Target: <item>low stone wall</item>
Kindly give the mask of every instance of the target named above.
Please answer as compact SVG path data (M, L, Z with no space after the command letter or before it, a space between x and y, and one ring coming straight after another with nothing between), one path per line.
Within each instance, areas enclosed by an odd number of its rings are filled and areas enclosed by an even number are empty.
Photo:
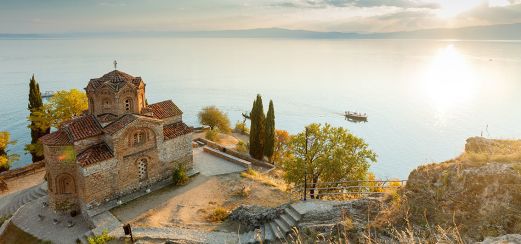
M233 149L227 148L219 144L209 140L202 138L200 138L196 139L204 143L209 147L216 149L222 152L238 158L246 161L251 162L252 165L261 167L269 169L271 169L275 168L275 166L266 162L259 160L253 158L248 155L239 152Z
M251 167L251 163L249 162L225 153L216 149L206 146L204 147L203 148L204 153L205 152L213 155L226 160L233 163L240 165L244 167L249 168Z
M5 180L22 176L26 175L33 174L38 170L45 167L45 161L41 160L43 161L36 162L23 167L11 170L10 170L0 173L0 180Z

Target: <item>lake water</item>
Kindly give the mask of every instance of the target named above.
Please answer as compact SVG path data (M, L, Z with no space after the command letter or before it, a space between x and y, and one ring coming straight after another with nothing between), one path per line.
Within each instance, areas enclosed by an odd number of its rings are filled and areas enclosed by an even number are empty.
M77 88L83 89L90 78L96 78L112 70L112 61L117 58L119 69L132 75L142 77L147 83L147 98L150 103L172 98L184 112L184 119L191 125L197 125L197 112L205 105L215 105L227 112L233 124L241 119L241 112L249 110L256 93L262 94L266 108L270 98L274 100L277 127L295 133L303 130L304 126L312 122L327 123L344 127L366 140L379 157L378 162L370 168L381 178L406 178L411 170L421 164L449 159L463 152L466 137L481 135L497 138L521 138L521 41L445 41L423 40L316 40L272 39L199 39L171 38L125 39L106 39L24 40L0 40L0 130L7 130L18 143L10 149L23 157L13 167L19 167L30 162L30 155L24 155L23 146L30 141L27 117L28 82L31 75L35 74L42 91ZM356 124L345 121L341 115L346 110L360 111L369 114L369 122Z

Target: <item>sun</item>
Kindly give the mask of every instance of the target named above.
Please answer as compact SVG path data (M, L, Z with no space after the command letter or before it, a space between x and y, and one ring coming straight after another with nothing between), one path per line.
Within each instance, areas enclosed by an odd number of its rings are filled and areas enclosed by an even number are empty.
M441 8L439 10L438 15L443 18L451 18L480 5L483 5L491 7L499 7L506 6L510 4L509 0L438 0Z
M471 9L484 3L484 1L480 0L439 0L440 6L441 7L439 10L438 15L443 18L449 18L454 17L461 13Z
M442 111L450 110L454 107L465 103L472 99L478 88L474 72L464 56L451 44L446 47L439 50L433 58L432 62L426 71L424 77L422 84L426 97L437 110Z

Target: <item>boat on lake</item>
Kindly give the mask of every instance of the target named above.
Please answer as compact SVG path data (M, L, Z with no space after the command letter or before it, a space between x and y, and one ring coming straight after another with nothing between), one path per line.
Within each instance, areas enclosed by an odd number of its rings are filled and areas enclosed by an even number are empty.
M54 91L46 91L44 92L43 92L41 96L43 97L41 98L48 98L52 97L55 93Z
M346 120L354 122L367 122L368 118L367 114L365 113L361 114L363 113L347 111L346 110L345 115Z

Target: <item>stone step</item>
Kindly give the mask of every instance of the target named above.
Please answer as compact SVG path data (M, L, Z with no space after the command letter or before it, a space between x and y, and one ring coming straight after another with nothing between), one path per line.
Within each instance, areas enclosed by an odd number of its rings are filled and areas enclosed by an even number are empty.
M290 231L290 227L282 220L279 218L275 219L274 222L275 222L277 226L281 231L284 235Z
M274 234L274 235L277 239L281 239L285 237L284 236L283 234L277 226L275 222L270 222L269 224L271 229Z
M267 241L271 241L275 240L275 237L273 232L270 227L269 223L263 225L264 235L264 239L265 243Z
M291 216L286 213L282 214L280 217L289 227L291 232L291 229L295 226L296 226L297 223Z
M292 205L288 205L290 206L284 209L286 213L288 213L294 220L296 222L300 221L301 217L301 215Z

